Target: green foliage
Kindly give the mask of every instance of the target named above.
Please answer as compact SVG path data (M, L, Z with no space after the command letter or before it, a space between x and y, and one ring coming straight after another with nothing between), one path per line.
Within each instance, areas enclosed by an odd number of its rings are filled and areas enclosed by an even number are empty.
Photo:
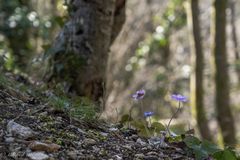
M65 96L51 96L49 99L50 105L54 107L57 110L62 111L68 113L70 117L73 117L82 120L86 120L90 121L96 119L97 117L96 107L91 101L86 98L76 97L78 98L70 99Z
M133 120L131 116L130 118L130 115L126 114L122 116L120 122L120 124L124 124L122 125L129 123Z
M153 122L150 127L150 132L151 130L152 134L158 134L162 131L165 131L166 128L165 127L162 123L158 122Z
M224 149L224 150L219 148L218 146L208 141L204 140L202 141L198 139L198 138L186 133L186 134L177 135L164 137L166 142L170 144L180 145L182 146L183 142L186 146L186 150L189 154L193 154L196 160L204 160L209 158L213 158L217 160L236 160L240 159L236 156L236 154L232 149L228 148ZM128 127L137 129L140 136L147 137L159 136L162 137L161 132L166 132L166 129L164 125L158 122L153 122L149 127L144 119L140 119L136 120L131 118L130 116L126 114L121 117L121 119L120 123Z
M220 160L239 160L240 158L240 157L237 157L235 152L229 148L227 148L223 150L215 153L213 156L215 159Z
M235 160L239 159L234 151L229 148L227 148L223 150L221 149L216 145L212 143L205 140L201 141L197 138L192 136L189 136L185 137L183 141L184 141L188 148L192 149L192 150L194 154L196 159L198 160L202 160L207 158L211 156L212 157L217 160Z
M77 97L79 98L76 98L74 102L73 101L72 106L70 110L70 116L74 117L78 119L91 120L95 119L97 116L96 110L96 106L88 99L87 98L83 98Z
M63 111L68 110L70 106L70 102L68 98L64 97L60 97L54 96L55 97L51 97L49 100L50 104L56 108L58 110Z
M134 119L127 114L126 114L121 117L120 124L121 124L128 128L132 128L132 127L138 130L140 135L145 137L149 137L159 135L161 131L165 131L166 130L165 126L161 123L157 122L154 122L149 125L147 125L147 121L143 119L137 119L139 120Z

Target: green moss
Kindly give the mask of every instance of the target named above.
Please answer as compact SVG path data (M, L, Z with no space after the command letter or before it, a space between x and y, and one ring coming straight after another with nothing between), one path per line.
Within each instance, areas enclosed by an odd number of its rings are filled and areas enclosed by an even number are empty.
M55 96L54 97L50 97L49 99L50 105L54 107L56 109L62 111L67 110L70 106L70 102L68 98L63 96L59 97Z
M92 120L96 118L96 107L90 100L86 98L82 98L78 97L79 98L76 98L71 108L70 112L70 116L80 119L87 120Z
M94 120L97 116L96 107L89 99L81 97L76 97L71 99L65 96L61 96L57 97L58 96L54 96L49 98L50 105L54 107L55 109L63 111L68 113L70 117L76 118L81 120L85 120L89 121Z

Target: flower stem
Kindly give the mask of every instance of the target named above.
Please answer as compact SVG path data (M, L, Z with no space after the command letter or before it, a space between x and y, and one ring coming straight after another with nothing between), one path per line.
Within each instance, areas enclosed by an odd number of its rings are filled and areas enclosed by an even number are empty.
M149 117L149 125L151 128L151 117Z
M142 118L143 112L143 103L144 102L140 101L141 104L140 107L141 105L140 110L140 114Z
M132 111L133 107L132 105L129 112L128 123L128 129L130 129L130 121L132 118Z
M172 120L177 114L180 109L181 105L180 100L179 103L177 111L173 114L173 115L170 120L167 126L167 130L170 137L171 134L169 129L170 125L170 124Z

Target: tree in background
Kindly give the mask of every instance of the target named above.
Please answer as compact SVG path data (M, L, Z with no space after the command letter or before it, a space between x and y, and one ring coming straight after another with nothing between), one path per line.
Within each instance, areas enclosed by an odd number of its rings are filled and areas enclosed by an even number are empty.
M211 140L212 139L205 112L204 103L203 75L204 61L204 57L202 45L202 41L200 28L199 19L199 4L198 0L189 0L187 4L186 2L187 7L188 23L190 34L191 52L191 63L193 70L192 68L191 76L190 80L191 100L192 113L197 122L198 127L201 135L204 139Z
M0 0L1 5L0 6L0 15L2 15L2 22L0 22L0 33L3 34L8 42L9 47L11 50L13 59L12 61L12 65L11 69L16 67L20 69L24 69L29 58L29 53L31 50L29 39L29 34L30 24L27 15L31 12L31 8L30 1L13 1L9 0L9 1Z
M235 8L236 2L235 0L229 0L229 8L231 12L230 19L231 31L231 35L233 43L233 51L235 56L236 66L236 70L238 78L238 82L240 82L240 60L238 48L238 40L237 35L236 22L235 24L236 18Z
M217 118L221 131L223 139L223 142L227 145L232 145L236 144L235 129L233 116L231 112L230 106L229 85L228 66L227 62L226 43L226 14L227 0L214 0L213 6L214 9L212 34L213 40L213 47L212 45L214 61L215 76L215 80L216 86L215 85L216 99L216 110Z
M49 62L49 67L47 70L45 78L50 82L67 82L69 91L73 91L77 93L77 95L87 97L94 101L99 103L103 101L105 89L106 77L106 72L109 48L111 44L120 31L125 19L125 0L95 0L91 1L79 0L74 0L69 2L68 7L70 19L65 24L62 30L58 35L53 45L46 54Z
M16 70L22 72L28 72L32 67L30 63L32 58L40 53L42 48L41 47L43 43L46 44L51 40L51 37L54 37L54 32L57 28L57 24L61 25L61 21L63 21L62 14L65 11L57 11L57 3L60 3L61 0L42 0L41 2L32 0L7 0L9 1L0 0L0 38L0 47L0 54L1 54L7 57L4 63L5 68L9 70ZM37 70L34 70L35 75Z

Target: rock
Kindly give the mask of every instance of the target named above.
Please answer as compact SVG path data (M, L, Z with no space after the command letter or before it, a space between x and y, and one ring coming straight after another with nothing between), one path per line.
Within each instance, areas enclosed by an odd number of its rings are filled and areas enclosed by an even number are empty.
M146 146L148 144L140 139L142 138L138 138L136 142L137 143L143 146Z
M16 152L11 152L9 156L14 159L17 159L18 155L18 153Z
M116 154L113 158L116 160L122 160L123 158L121 156L117 155Z
M112 127L113 128L109 128L109 131L114 132L118 131L120 129L116 128Z
M132 150L132 146L128 144L127 144L122 147L125 148L129 150Z
M58 117L57 116L56 121L61 122L62 122L62 117Z
M76 150L72 151L68 151L67 154L71 160L76 160L78 155Z
M13 121L9 121L7 125L7 131L12 135L17 137L21 139L26 139L34 137L35 133L36 134L33 130L28 127L23 126L17 123L12 120Z
M85 134L87 134L85 131L79 128L77 128L77 131L84 135Z
M151 156L144 156L144 159L149 160L158 160L158 157L157 156L153 156L149 155Z
M48 155L43 152L29 152L31 153L27 153L27 157L31 159L32 160L46 160L50 157Z
M150 145L163 147L167 147L169 146L165 143L164 138L166 137L151 137L148 141Z
M5 137L5 142L8 143L13 143L15 140L15 138L11 137Z
M135 157L137 159L143 159L145 157L144 154L140 153L141 154L135 154L134 158Z
M149 155L158 156L158 153L156 152L151 151L146 154Z
M51 152L55 152L61 148L62 147L56 144L52 143L49 144L36 141L35 141L31 143L30 143L28 147L32 150L35 151L45 151L50 153Z
M85 138L87 139L84 139L82 143L86 146L91 146L96 144L97 142L93 139L89 138Z
M100 132L100 135L104 136L102 137L107 137L108 135L108 133L102 132Z

